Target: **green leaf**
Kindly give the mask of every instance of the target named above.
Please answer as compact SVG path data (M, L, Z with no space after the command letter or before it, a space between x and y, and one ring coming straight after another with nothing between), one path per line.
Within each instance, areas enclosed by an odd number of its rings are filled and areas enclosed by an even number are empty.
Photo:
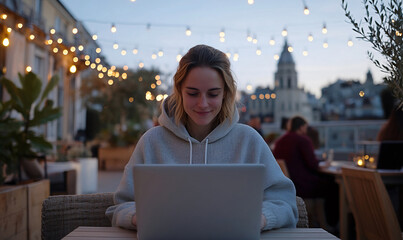
M43 92L40 100L39 105L45 100L51 91L52 89L56 87L59 81L59 79L57 75L54 75L47 84Z
M22 100L25 110L30 111L32 105L39 96L41 91L42 83L42 82L34 73L30 72L24 76L20 74L19 75L20 81L22 86L20 94L18 97Z
M52 144L47 141L43 136L29 135L28 138L31 142L32 145L34 149L38 150L40 152L45 152L48 150L52 149Z

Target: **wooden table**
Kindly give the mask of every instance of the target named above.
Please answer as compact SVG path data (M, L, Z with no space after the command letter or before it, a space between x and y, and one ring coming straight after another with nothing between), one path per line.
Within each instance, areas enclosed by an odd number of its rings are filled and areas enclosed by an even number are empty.
M340 234L340 238L344 240L349 240L349 234L351 231L350 226L351 228L352 224L349 220L349 214L353 212L351 210L349 207L347 197L342 179L342 175L341 168L343 166L352 167L356 167L352 161L333 161L330 166L325 167L321 167L320 172L330 175L334 176L336 181L339 186L339 202ZM377 170L380 174L385 185L403 185L403 171L395 170ZM401 203L401 208L403 208L403 203Z
M79 227L65 237L64 240L79 240L84 239L93 240L120 239L138 239L135 231L128 230L117 227ZM296 228L292 229L284 228L285 229L280 229L262 232L261 239L280 240L291 240L296 239L294 240L313 239L311 240L319 239L323 240L338 239L338 238L320 228Z

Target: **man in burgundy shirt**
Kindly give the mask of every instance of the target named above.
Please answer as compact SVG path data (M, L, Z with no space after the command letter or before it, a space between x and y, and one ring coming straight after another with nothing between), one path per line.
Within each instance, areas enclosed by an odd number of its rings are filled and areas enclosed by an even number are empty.
M291 180L293 181L296 188L297 195L303 198L325 198L325 211L327 216L328 224L332 225L336 225L338 221L338 187L332 178L319 173L319 162L315 155L312 142L306 134L307 132L308 125L306 120L299 116L295 116L288 121L288 131L275 142L273 153L276 159L283 159L286 163Z

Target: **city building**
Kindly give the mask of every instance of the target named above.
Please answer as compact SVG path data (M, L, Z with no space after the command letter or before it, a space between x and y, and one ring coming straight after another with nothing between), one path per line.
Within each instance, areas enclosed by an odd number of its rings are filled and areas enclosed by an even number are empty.
M273 122L278 126L285 119L298 115L302 116L307 119L308 122L320 120L318 101L314 95L306 92L303 88L298 87L298 75L296 69L296 65L291 54L287 40L285 40L281 54L277 64L277 70L274 75L275 83L274 90L269 87L264 88L258 87L254 93L250 94L245 103L249 116L260 116L263 122Z
M373 78L371 73L369 70L366 75L366 79L364 83L362 83L358 80L346 80L338 79L337 81L322 89L322 95L321 99L322 107L322 120L344 120L367 119L380 119L384 117L381 100L381 92L387 87L383 84L374 84Z
M18 73L24 74L29 71L34 72L43 82L43 87L53 75L59 76L59 86L48 95L56 105L62 107L62 117L46 126L40 127L37 131L43 132L49 141L64 140L72 140L79 129L85 129L86 111L82 104L78 91L85 71L91 71L90 63L106 65L99 53L99 47L82 24L75 19L59 0L0 0L0 38L1 42L0 51L0 75L12 80L15 84L19 86ZM0 96L1 100L9 99L5 91L0 85Z

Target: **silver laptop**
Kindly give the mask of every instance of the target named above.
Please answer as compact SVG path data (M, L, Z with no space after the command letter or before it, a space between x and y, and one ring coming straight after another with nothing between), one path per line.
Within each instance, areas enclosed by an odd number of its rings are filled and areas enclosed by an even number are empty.
M147 165L134 165L134 180L137 221L137 232L139 240L164 239L260 239L261 213L263 194L264 165L256 164L222 164L200 165L173 165L157 164Z

